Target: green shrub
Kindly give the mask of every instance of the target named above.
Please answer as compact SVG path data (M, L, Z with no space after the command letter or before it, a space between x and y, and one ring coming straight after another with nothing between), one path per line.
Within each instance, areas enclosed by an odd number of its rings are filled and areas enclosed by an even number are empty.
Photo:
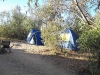
M100 66L99 60L100 62L100 56L99 58L100 54L100 28L97 27L96 29L91 29L83 31L82 35L79 37L78 41L80 45L79 48L80 48L80 52L84 53L85 51L86 53L89 52L91 56L89 56L89 61L91 62L88 62L93 64L90 64L89 67L89 68L93 75L100 75L98 74L97 73L97 72L94 72L98 70L98 72L99 74L100 69L100 68L98 69L99 64ZM96 67L96 63L95 65L93 62L97 62L97 65Z
M61 30L61 29L60 25L56 23L53 21L51 22L49 22L46 28L45 26L42 30L42 35L43 41L45 44L45 45L50 47L54 49L55 50L59 50L60 48L58 40L59 42L59 30Z

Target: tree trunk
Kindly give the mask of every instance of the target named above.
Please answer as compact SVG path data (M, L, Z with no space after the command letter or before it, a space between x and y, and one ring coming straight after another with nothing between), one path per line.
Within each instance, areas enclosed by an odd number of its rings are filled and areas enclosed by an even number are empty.
M100 68L100 50L98 53L98 68Z
M88 24L89 25L91 25L91 23L90 23L85 15L79 5L77 0L74 0L74 1L76 5L83 17L86 21Z

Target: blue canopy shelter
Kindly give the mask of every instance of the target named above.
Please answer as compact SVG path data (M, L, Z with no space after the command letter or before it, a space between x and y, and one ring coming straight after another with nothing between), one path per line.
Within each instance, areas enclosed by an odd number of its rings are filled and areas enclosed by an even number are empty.
M37 30L31 30L28 35L26 41L30 44L39 45L43 45L41 36L41 32Z
M77 34L72 30L68 28L68 29L63 30L65 31L61 31L60 36L61 40L60 45L62 47L65 49L67 49L74 50L74 51L78 50L77 46L77 42L76 42L78 38Z

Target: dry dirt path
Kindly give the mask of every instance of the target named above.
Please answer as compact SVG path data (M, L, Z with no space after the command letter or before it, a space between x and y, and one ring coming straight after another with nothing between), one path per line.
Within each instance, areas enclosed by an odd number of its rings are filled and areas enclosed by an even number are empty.
M53 61L53 64L52 61L47 59L46 60L44 56L44 59L41 54L38 54L38 53L41 49L41 51L45 48L33 45L30 45L24 42L25 43L21 42L12 42L11 45L15 45L12 48L12 53L10 54L4 54L0 55L0 75L77 75L74 72L66 70L66 69L59 67L56 63L55 65Z

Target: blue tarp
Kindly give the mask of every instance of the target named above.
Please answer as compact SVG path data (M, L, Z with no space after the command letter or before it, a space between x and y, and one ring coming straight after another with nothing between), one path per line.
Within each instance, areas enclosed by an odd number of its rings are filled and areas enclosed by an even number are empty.
M65 34L62 36L64 40L60 42L60 46L64 48L64 49L68 49L76 51L74 50L78 50L77 46L78 46L77 42L76 42L78 38L77 34L72 30L70 29L66 29L60 33L62 34L60 35Z
M31 30L28 35L26 41L30 44L39 45L43 45L41 36L41 32L37 30Z

